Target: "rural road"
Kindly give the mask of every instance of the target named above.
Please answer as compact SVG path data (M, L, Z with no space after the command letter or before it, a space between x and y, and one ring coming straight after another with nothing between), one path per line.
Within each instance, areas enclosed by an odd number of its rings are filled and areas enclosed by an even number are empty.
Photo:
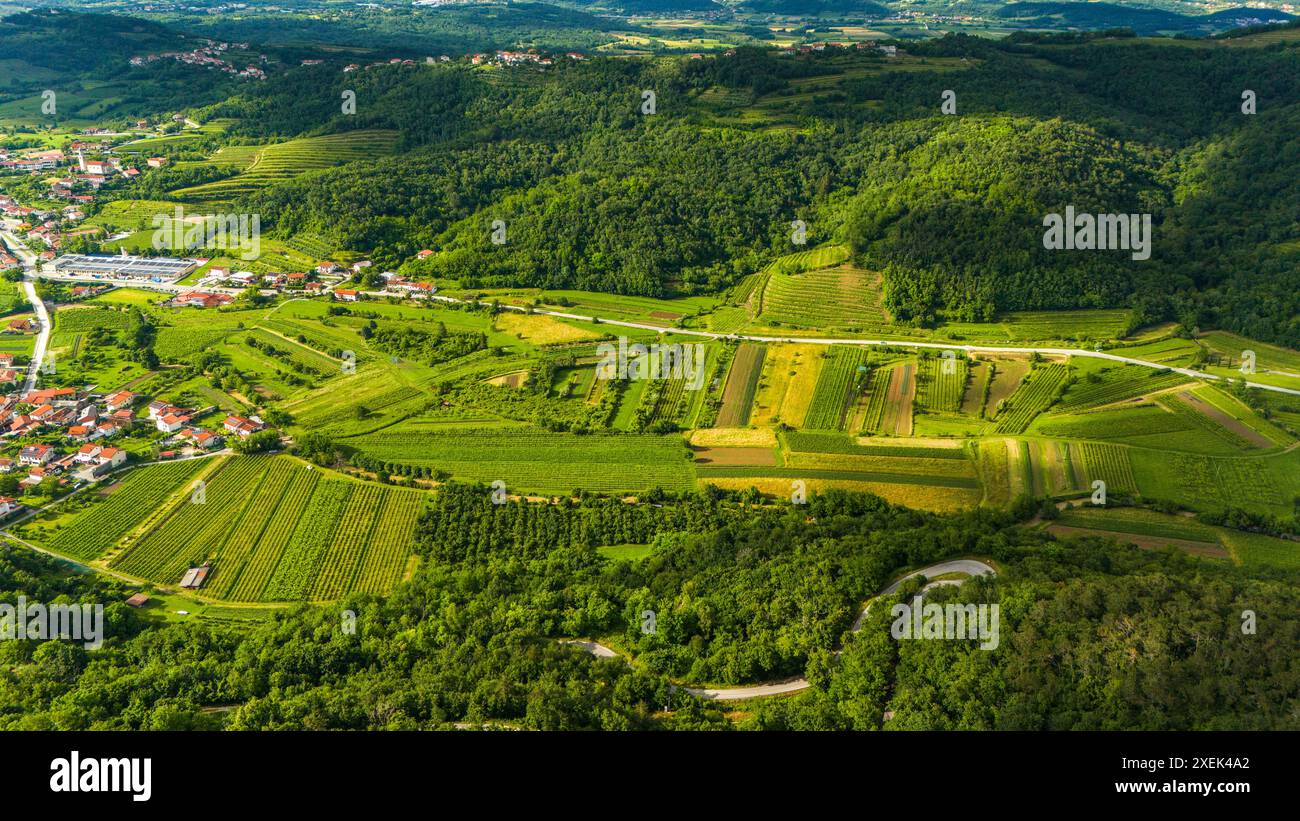
M980 560L960 559L938 563L907 574L879 591L856 618L850 632L856 633L860 630L876 598L893 593L907 580L919 576L931 577L953 573L964 573L974 576L995 574L994 568ZM702 688L682 687L686 692L701 698L710 700L731 701L793 693L806 689L811 685L806 678L798 677L777 682L737 687L719 688ZM576 645L590 654L602 658L620 657L619 653L611 648L593 641L568 639L560 643ZM956 579L928 583L923 589L942 585L961 584Z
M566 319L681 335L707 338L757 342L919 348L960 351L971 353L1013 353L1089 357L1161 370L1168 370L1188 377L1221 381L1224 377L1187 368L1181 368L1101 351L1078 348L1022 347L926 342L911 340L870 340L851 338L800 337L783 337L742 334L727 334L691 329L684 329L533 308L532 313ZM1246 386L1292 395L1300 396L1300 390L1247 381ZM452 303L487 305L491 303L480 300L463 300L447 296L431 295L429 299ZM515 305L499 304L500 309L526 313L529 309ZM368 296L383 297L394 296L385 292L365 292Z
M35 389L42 364L45 358L51 331L52 324L46 307L38 294L33 280L25 277L23 284L28 299L34 307L39 327L34 349L29 365L24 391L24 395Z

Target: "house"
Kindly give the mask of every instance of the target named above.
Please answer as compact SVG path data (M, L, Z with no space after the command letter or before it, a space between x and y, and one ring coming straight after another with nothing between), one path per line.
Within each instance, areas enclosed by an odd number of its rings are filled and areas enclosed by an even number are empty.
M20 376L19 371L11 368L0 368L0 384L16 383L18 381Z
M166 164L168 160L164 157L152 157L147 159L147 165L151 168L160 168Z
M365 268L371 267L373 263L369 260L363 260L355 263L351 266L351 270L356 274Z
M74 456L76 462L84 464L92 464L97 462L103 449L101 446L93 444L86 444L81 447Z
M341 269L339 265L331 261L326 260L320 262L315 268L316 273L321 274L329 274Z
M19 463L26 465L43 465L49 462L56 454L52 446L43 444L35 444L24 446L21 450L19 456Z
M178 431L188 423L190 419L189 415L169 413L156 419L156 428L161 432L170 433L174 433Z
M336 299L343 301L348 301L353 302L358 300L359 292L355 290L347 289L336 289L333 293Z
M135 608L144 606L151 598L145 593L137 593L126 599L125 604L130 607Z
M134 401L138 398L137 395L129 391L123 390L110 395L106 400L106 406L109 411L115 411L125 408L130 408Z
M31 391L21 398L23 402L31 405L38 406L46 404L57 406L65 406L76 405L78 401L77 390L70 388L51 388Z
M218 307L233 302L234 297L224 293L211 293L194 291L178 295L169 303L177 307L190 307L205 308Z
M108 447L99 451L96 461L100 465L107 466L108 469L116 468L126 461L127 452L124 449Z
M5 457L0 457L0 473L11 473L14 467L14 462L12 459Z
M417 258L422 260L432 256L434 252L425 248L417 253Z
M29 415L31 419L42 422L50 421L55 412L54 406L48 404L44 404L31 411Z
M18 318L10 321L5 332L14 333L30 333L38 331L38 324L31 318Z
M15 498L4 496L0 496L0 518L5 518L17 511L20 506L19 502Z
M149 403L148 408L148 417L151 419L155 419L167 409L173 407L168 403L160 400L156 400Z
M66 436L77 441L84 441L90 438L94 431L94 427L80 424L71 426L66 430Z
M262 430L265 426L258 417L245 418L231 415L227 417L223 423L224 429L229 433L238 435L242 438L250 435L255 432Z
M219 446L223 442L223 437L216 433L210 431L199 429L191 429L188 433L188 437L193 443L197 447L204 450L209 450Z

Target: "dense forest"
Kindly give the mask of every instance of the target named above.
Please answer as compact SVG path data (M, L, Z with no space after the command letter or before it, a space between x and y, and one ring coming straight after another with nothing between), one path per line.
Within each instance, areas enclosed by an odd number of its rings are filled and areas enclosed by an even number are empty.
M1178 320L1190 328L1222 327L1268 341L1300 345L1295 186L1287 183L1300 153L1300 49L1199 48L1131 42L1132 38L1017 36L1001 42L956 36L906 46L915 59L958 61L952 71L876 71L884 58L870 54L777 56L771 49L747 49L705 60L560 60L544 74L525 68L482 73L463 65L387 67L336 78L296 68L206 111L207 116L236 117L238 139L275 139L360 128L388 128L401 134L401 153L303 176L257 191L240 204L281 233L319 233L409 274L454 279L469 287L524 285L658 296L718 291L791 249L790 223L805 221L809 243L847 242L863 264L884 271L887 307L904 323L987 319L1009 310L1132 306L1138 321ZM1152 215L1151 259L1135 260L1127 250L1074 253L1044 250L1042 219L1070 205L1079 213ZM795 82L834 76L854 69L832 92L800 96L779 111L792 128L736 121L754 102L779 98ZM357 114L339 114L338 97L345 88L357 93ZM938 113L944 91L955 91L958 116ZM1244 87L1256 93L1258 114L1240 112ZM642 113L645 89L655 93L654 114ZM504 223L506 242L494 242L492 226ZM709 101L721 88L731 97L724 106ZM423 247L439 252L418 262L411 257Z
M460 723L551 729L693 729L730 727L722 708L672 688L675 682L748 682L805 673L813 687L796 697L750 703L737 725L749 729L1148 729L1298 728L1300 601L1289 582L1174 553L1142 551L1089 539L1065 544L1016 527L1011 515L985 512L938 516L893 507L872 496L840 493L812 497L807 506L752 508L716 491L631 505L599 497L558 504L493 503L487 487L450 484L433 499L418 528L421 568L386 600L355 595L333 607L299 607L261 625L158 622L118 603L106 607L107 641L99 651L60 641L0 642L0 728L438 728ZM890 638L888 608L874 608L862 633L847 632L862 601L899 569L959 554L984 555L999 563L1000 575L926 594L933 599L1000 603L1002 643L988 652L967 641L898 642ZM126 594L115 582L67 573L29 551L0 550L0 598L51 601L117 601ZM616 641L636 660L597 659L559 640L579 635ZM648 541L652 553L637 562L602 558L595 546ZM647 636L638 627L643 609L658 612L657 630ZM1257 634L1240 630L1243 610L1258 614ZM355 635L341 629L344 609L357 613Z

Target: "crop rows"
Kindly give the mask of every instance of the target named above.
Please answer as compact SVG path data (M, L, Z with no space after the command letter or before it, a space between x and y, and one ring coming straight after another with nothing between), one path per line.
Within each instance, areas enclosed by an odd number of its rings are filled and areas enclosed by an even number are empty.
M886 318L880 305L878 287L868 272L849 266L843 266L793 274L776 271L771 273L762 295L762 317L764 321L804 327L857 327L882 324Z
M568 435L526 430L500 429L477 431L462 430L444 434L418 432L384 431L348 439L349 444L368 456L389 463L443 469L458 478L489 482L499 479L505 482L508 490L565 493L577 488L593 491L642 491L656 487L675 490L688 489L693 485L693 470L679 437L647 435Z
M722 428L748 425L758 383L762 372L762 366L766 351L766 347L749 343L744 343L739 346L733 360L723 392L723 404L718 416L717 425Z
M217 585L225 577L221 572L214 580L214 593L238 601L256 601L262 599L274 571L279 563L300 520L301 514L317 485L319 474L294 464L294 472L290 481L281 494L273 514L260 533L249 557L231 574L227 585Z
M275 460L272 464L244 509L240 520L216 558L217 563L206 587L215 595L224 596L235 587L242 574L249 556L259 549L261 536L274 516L287 488L297 472L306 472L289 460Z
M1099 479L1104 481L1108 492L1120 491L1130 493L1137 493L1138 489L1128 451L1125 447L1091 442L1079 443L1089 483Z
M1153 374L1149 369L1138 366L1126 366L1102 372L1102 381L1098 383L1081 382L1071 386L1064 395L1056 410L1065 413L1089 409L1127 400L1184 383L1188 379L1176 373Z
M329 545L326 559L315 576L308 597L312 600L329 600L341 597L349 588L363 557L383 505L385 489L377 484L356 487L348 500Z
M351 589L366 593L386 593L399 581L407 560L412 551L411 545L417 520L424 506L426 497L422 492L389 488L379 520L371 535L370 542Z
M136 469L129 473L107 498L81 511L66 525L58 529L47 545L51 550L77 558L94 559L113 546L162 503L180 485L208 462L204 460L190 460Z
M918 398L921 405L930 410L940 413L957 413L960 408L968 376L968 366L965 359L926 358L921 361L918 373Z
M134 575L166 582L175 582L191 564L211 558L221 547L238 521L246 499L257 485L270 460L257 457L236 457L228 460L216 475L207 480L202 503L196 503L191 493L180 500L161 523L111 562L113 567Z
M843 428L845 413L864 377L864 371L860 371L865 358L860 348L832 346L826 353L822 369L818 377L804 424L806 428L817 430L839 430Z
M331 540L355 487L353 483L341 480L325 479L318 483L267 586L263 599L278 601L305 600L323 560L328 551Z
M1035 369L1016 392L1007 400L999 413L995 432L1018 434L1025 431L1037 415L1047 409L1055 399L1069 372L1065 365L1053 364Z
M893 368L887 367L877 367L871 374L867 389L867 403L861 427L862 431L878 432L881 428L889 387L892 377Z
M341 134L302 138L267 146L258 152L252 163L241 173L230 178L174 191L173 196L181 200L224 201L255 192L268 185L286 180L305 172L369 158L390 151L396 143L396 133L389 131L354 131Z

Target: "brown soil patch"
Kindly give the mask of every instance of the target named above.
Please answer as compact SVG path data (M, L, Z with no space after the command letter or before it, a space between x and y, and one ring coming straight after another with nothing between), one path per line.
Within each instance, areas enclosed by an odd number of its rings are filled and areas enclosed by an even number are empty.
M1229 558L1229 553L1223 546L1217 543L1156 537L1053 524L1047 527L1047 531L1059 536L1095 536L1113 539L1122 543L1132 543L1143 549L1156 549L1171 545L1190 554L1225 559Z
M753 447L722 447L716 448L706 447L695 449L695 462L700 463L706 463L715 465L738 466L775 466L775 451L769 448Z

